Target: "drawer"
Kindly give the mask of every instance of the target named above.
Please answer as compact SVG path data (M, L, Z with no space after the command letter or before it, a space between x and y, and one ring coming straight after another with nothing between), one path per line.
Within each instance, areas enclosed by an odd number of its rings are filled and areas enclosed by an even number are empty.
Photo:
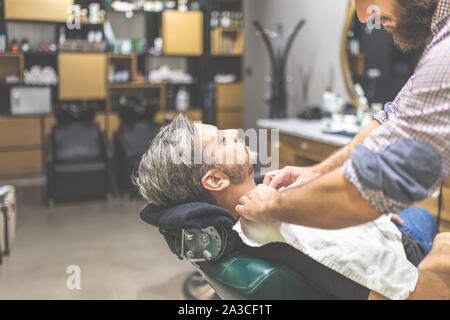
M0 148L22 147L37 146L41 146L41 122L40 118L0 118Z
M229 84L216 84L216 103L218 111L228 109L235 109L239 108L242 109L243 105L243 83L233 83Z
M106 55L97 53L61 53L58 55L59 79L59 96L60 100L100 100L105 99L107 94L106 85L107 80L106 73Z
M38 150L14 151L0 152L0 176L24 175L29 174L37 174L43 172L42 153L40 149Z
M57 22L66 22L69 17L70 7L74 2L74 0L38 0L40 1L32 0L5 0L5 19L26 20L48 21Z
M162 26L163 48L164 55L176 55L199 56L203 55L203 13L199 11L180 12L176 10L165 10L162 15Z
M241 111L240 110L234 111L229 110L231 111L217 111L217 127L221 130L234 129L238 129L242 128L242 121L243 115Z
M288 146L295 150L296 154L304 158L319 162L324 160L330 156L330 155L341 148L327 144L318 142L303 138L300 138L280 133L280 147Z

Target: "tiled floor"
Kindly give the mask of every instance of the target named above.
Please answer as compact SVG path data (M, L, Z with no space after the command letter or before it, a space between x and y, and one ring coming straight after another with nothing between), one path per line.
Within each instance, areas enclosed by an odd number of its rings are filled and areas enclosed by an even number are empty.
M138 201L125 201L114 199L107 202L94 202L57 206L51 210L41 203L42 186L18 187L18 209L16 242L10 256L5 258L0 266L0 299L183 299L182 286L185 278L195 270L189 262L179 260L169 250L158 230L145 224L139 217L139 210L145 203ZM66 285L67 279L71 276L65 272L70 265L79 265L81 272L81 290L69 290Z

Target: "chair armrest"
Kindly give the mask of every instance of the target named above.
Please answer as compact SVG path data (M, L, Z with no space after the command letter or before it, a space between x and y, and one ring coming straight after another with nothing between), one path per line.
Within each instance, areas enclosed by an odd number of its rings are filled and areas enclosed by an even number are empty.
M103 131L100 131L100 140L103 156L104 159L106 163L108 180L107 182L108 184L108 191L112 192L113 191L112 184L112 179L113 171L112 173L113 163L113 154L108 142L108 139L106 135Z
M53 168L55 164L54 154L53 133L53 129L48 136L47 136L45 148L45 169L47 184L46 182L46 187L47 195L46 193L47 200L52 198L54 194L54 185Z

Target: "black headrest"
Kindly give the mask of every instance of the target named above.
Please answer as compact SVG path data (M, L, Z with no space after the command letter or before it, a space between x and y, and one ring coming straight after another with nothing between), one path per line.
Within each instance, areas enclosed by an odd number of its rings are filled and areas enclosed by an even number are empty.
M86 102L80 102L76 103L63 103L58 106L55 111L55 115L58 123L66 123L76 121L80 121L89 122L93 121L95 114L95 108Z
M238 221L226 210L217 206L205 203L189 203L169 208L165 207L158 207L150 204L142 209L140 215L142 220L158 228L165 237L170 249L179 257L179 246L177 242L181 242L181 230L197 229L201 229L214 226L221 235L224 245L220 254L221 257L225 257L236 249L240 241L238 234L231 229Z
M144 96L120 96L118 100L118 109L121 120L126 121L131 121L140 119L144 119L148 121L152 121L155 115L159 108L159 99L157 104L151 99Z

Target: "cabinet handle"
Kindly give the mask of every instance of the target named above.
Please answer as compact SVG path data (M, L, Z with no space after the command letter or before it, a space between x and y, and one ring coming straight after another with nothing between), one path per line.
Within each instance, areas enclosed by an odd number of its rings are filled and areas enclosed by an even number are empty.
M300 149L303 150L308 150L309 148L309 144L306 142L301 142L300 145Z

